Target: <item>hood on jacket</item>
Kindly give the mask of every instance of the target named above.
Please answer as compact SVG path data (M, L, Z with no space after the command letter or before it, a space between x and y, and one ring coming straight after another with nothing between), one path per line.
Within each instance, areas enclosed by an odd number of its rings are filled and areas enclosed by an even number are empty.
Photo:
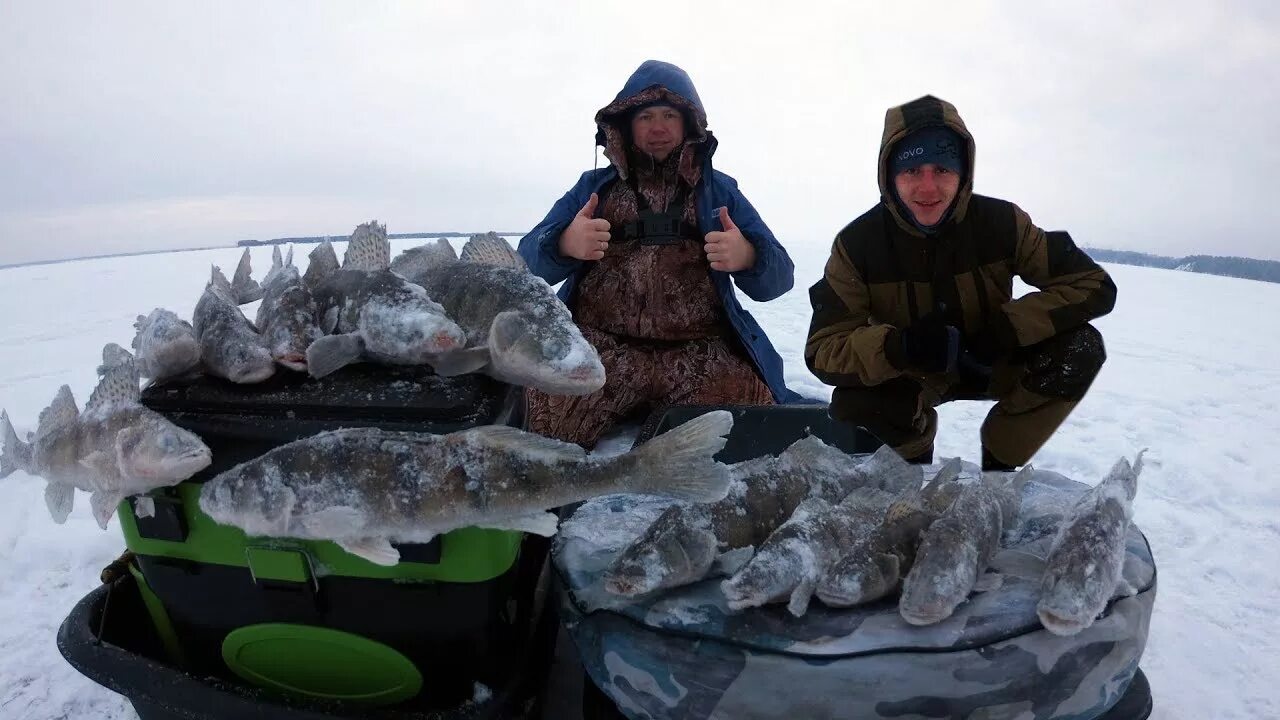
M621 177L626 178L629 170L630 128L631 113L637 108L658 103L668 104L680 110L685 118L685 142L678 152L679 174L687 179L696 177L695 169L698 158L706 156L697 149L705 146L705 154L709 155L715 147L714 139L708 130L705 110L690 77L681 68L666 62L646 60L630 77L612 102L597 112L595 116L597 127L596 144L603 147L606 158L616 167Z
M898 201L893 181L888 172L891 151L896 143L915 131L926 127L941 126L955 131L966 144L965 171L952 208L942 224L962 221L973 193L975 143L954 105L928 94L903 105L891 108L886 113L878 161L877 174L882 200L900 227L917 236L924 236L925 232L914 223L909 213Z

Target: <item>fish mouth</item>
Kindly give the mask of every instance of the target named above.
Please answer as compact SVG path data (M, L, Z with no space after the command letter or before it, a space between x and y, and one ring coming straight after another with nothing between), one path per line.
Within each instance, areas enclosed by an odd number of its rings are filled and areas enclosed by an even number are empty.
M234 382L241 384L253 384L262 382L271 377L275 371L275 364L267 364L267 365L237 372L231 379Z
M1059 636L1072 635L1082 630L1085 625L1072 618L1066 617L1051 610L1043 609L1038 609L1037 614L1043 626L1052 633Z
M631 597L647 592L643 582L630 578L612 577L606 579L604 585L606 590L615 595Z
M861 593L844 587L832 587L820 586L816 593L820 600L826 604L835 607L849 607L857 604L861 597Z
M565 374L547 374L530 383L538 389L551 394L579 396L588 395L600 390L605 384L606 379L602 368L588 365L577 367Z
M461 348L462 344L457 335L449 332L445 330L441 330L434 334L428 343L429 351L437 353Z
M299 372L307 372L307 362L305 353L295 351L291 351L280 354L275 357L276 362L287 369Z
M900 602L899 609L899 614L909 624L920 626L936 624L950 616L951 612L937 605L931 605L924 608L916 608L904 607Z

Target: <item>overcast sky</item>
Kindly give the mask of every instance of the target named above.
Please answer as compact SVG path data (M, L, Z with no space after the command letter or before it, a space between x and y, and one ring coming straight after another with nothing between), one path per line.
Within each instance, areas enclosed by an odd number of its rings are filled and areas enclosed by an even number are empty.
M1206 253L1280 259L1280 138L1280 2L1167 1L1156 5L1103 2L830 3L726 2L314 2L77 2L0 0L0 263L157 248L232 244L240 239L348 233L361 221L377 217L393 232L527 230L593 162L593 117L645 58L667 59L691 73L720 144L715 167L732 174L784 244L800 252L825 252L836 231L876 202L875 159L885 109L930 92L956 104L977 140L976 191L1015 201L1043 228L1070 230L1079 244L1175 255Z

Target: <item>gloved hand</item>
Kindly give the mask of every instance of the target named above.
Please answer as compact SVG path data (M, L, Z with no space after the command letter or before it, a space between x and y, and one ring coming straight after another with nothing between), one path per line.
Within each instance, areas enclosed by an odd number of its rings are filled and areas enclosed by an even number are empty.
M989 367L993 366L999 358L1006 356L1010 350L1001 342L996 333L989 329L985 329L973 337L963 342L962 352L966 353L979 364Z
M949 372L955 369L959 350L960 333L954 326L948 325L942 313L935 311L924 316L906 328L890 333L889 342L899 341L902 355L908 368L928 372Z

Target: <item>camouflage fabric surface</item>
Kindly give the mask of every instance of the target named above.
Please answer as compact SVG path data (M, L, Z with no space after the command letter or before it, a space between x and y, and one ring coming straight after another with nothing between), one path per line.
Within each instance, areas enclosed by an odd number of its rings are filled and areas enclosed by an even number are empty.
M657 720L824 718L966 718L970 720L1089 720L1102 714L1124 694L1142 656L1155 597L1155 566L1146 540L1135 526L1130 528L1123 576L1138 594L1114 599L1100 619L1076 636L1060 637L1043 630L1035 613L1043 562L1061 517L1086 486L1053 473L1038 470L1026 489L1019 521L1008 531L993 567L1005 577L999 589L971 596L950 618L933 626L912 627L897 614L897 596L866 606L835 611L815 602L804 617L794 619L781 604L734 614L727 609L717 578L640 599L622 600L604 591L599 578L605 567L669 503L641 496L611 496L586 503L562 525L553 550L564 619L593 681L631 718Z

